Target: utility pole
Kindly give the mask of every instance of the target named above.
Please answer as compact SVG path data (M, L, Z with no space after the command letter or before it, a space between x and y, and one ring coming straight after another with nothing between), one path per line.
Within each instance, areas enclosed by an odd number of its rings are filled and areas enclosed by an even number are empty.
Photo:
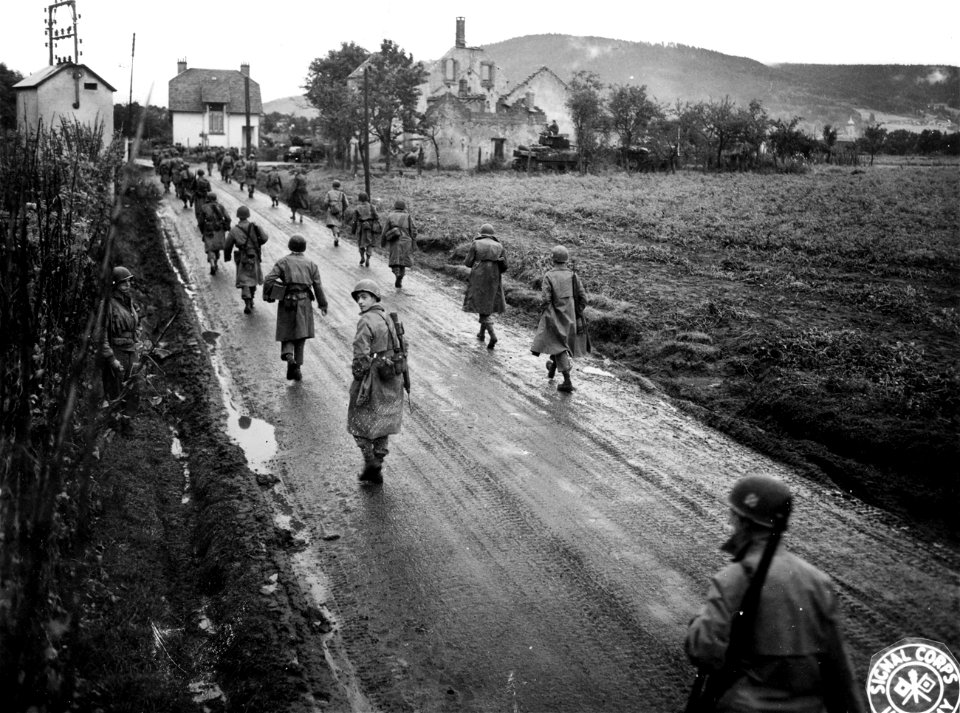
M82 53L78 48L82 41L79 37L77 27L77 20L81 17L76 13L76 0L63 0L48 6L45 32L48 37L46 44L49 51L49 65L60 64L71 62L78 64ZM67 28L59 30L54 29L57 24L56 15L56 9L65 6L71 6L71 15ZM72 57L68 56L60 57L53 52L58 41L73 39L74 49Z
M368 68L365 66L363 75L364 79L364 104L363 155L363 159L365 179L365 191L371 201L373 200L370 185L369 150L369 115L368 96L369 92L368 83Z
M244 157L249 156L250 152L251 127L250 122L250 77L245 75L244 78L245 100L245 119L246 123L244 129L244 142L245 144Z
M131 130L131 136L133 133L132 129L133 125L132 93L133 91L133 70L135 51L135 44L136 34L133 33L131 53L130 84L129 95L127 109L127 123Z

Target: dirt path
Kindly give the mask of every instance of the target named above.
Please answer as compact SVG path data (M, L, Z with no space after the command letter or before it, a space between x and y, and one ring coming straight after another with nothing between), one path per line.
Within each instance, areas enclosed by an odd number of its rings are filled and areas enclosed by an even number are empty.
M202 321L237 411L271 424L276 441L247 444L282 481L274 487L275 519L301 545L293 560L299 583L336 625L320 642L354 711L523 711L678 710L693 674L682 654L683 628L703 598L708 575L721 566L725 494L734 480L747 473L771 473L786 480L798 496L788 545L834 576L841 592L846 629L861 679L871 654L905 636L923 636L958 646L957 583L959 553L916 538L908 527L835 491L809 482L701 425L597 359L580 361L574 374L578 392L558 395L539 360L529 354L530 331L502 326L499 346L492 353L475 339L475 317L460 312L460 290L415 270L398 292L380 255L365 269L349 239L334 249L328 231L311 220L291 225L286 208L272 209L262 193L250 202L236 188L213 182L231 215L242 201L272 236L263 253L266 270L285 252L287 237L298 231L308 238L308 256L319 262L331 309L307 347L303 383L287 382L274 338L275 308L258 300L254 315L244 316L231 265L216 276L208 275L192 210L182 211L177 200L166 200L160 215L169 240L179 254ZM350 350L358 310L348 295L356 281L369 275L385 287L387 311L398 310L408 331L414 385L402 435L392 438L383 488L365 489L358 486L359 453L345 429Z

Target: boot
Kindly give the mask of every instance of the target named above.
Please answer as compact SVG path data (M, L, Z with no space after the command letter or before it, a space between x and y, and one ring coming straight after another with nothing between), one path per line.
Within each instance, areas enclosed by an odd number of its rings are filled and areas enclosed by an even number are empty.
M362 249L360 252L360 266L364 266L365 262L365 253Z
M478 340L483 341L485 338L486 325L482 324L481 323L480 329L476 336Z
M548 373L548 379L554 379L556 372L556 363L550 358L546 363L547 375Z
M497 337L491 324L486 326L487 331L490 337L490 339L487 345L487 350L493 350L498 341Z
M253 308L252 304L253 300L250 298L244 298L245 307L244 308L244 314L251 314Z
M401 288L402 284L402 276L398 271L396 274L395 284L395 288Z
M573 392L575 389L571 382L569 373L568 371L563 373L563 382L556 387L559 392Z
M376 484L377 483L382 483L382 459L377 456L371 444L366 444L361 450L364 458L364 466L359 476L361 482Z
M366 252L364 264L368 268L370 264L370 253L369 248Z
M295 363L292 363L292 371L291 380L297 381L301 381L302 377L301 366Z
M288 353L281 356L282 360L287 361L287 365L286 380L293 380L296 367L293 354Z

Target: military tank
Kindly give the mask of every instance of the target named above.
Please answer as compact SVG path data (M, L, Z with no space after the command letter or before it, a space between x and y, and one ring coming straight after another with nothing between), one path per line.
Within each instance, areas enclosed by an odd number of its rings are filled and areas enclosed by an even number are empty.
M513 152L513 168L519 171L553 171L564 172L570 170L576 170L578 166L578 155L576 150L565 135L542 133L539 137L538 144L529 146L519 145Z

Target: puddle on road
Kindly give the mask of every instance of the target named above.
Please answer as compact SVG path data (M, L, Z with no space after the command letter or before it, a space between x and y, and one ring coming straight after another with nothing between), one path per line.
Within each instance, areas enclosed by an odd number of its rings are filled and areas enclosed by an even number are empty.
M587 366L582 368L581 372L588 374L607 377L613 378L617 378L615 375L607 371L595 367Z
M276 454L277 450L277 445L274 426L266 421L241 414L233 407L232 403L225 403L228 411L227 433L243 450L247 459L250 469L257 473L268 475L272 473L269 463Z

